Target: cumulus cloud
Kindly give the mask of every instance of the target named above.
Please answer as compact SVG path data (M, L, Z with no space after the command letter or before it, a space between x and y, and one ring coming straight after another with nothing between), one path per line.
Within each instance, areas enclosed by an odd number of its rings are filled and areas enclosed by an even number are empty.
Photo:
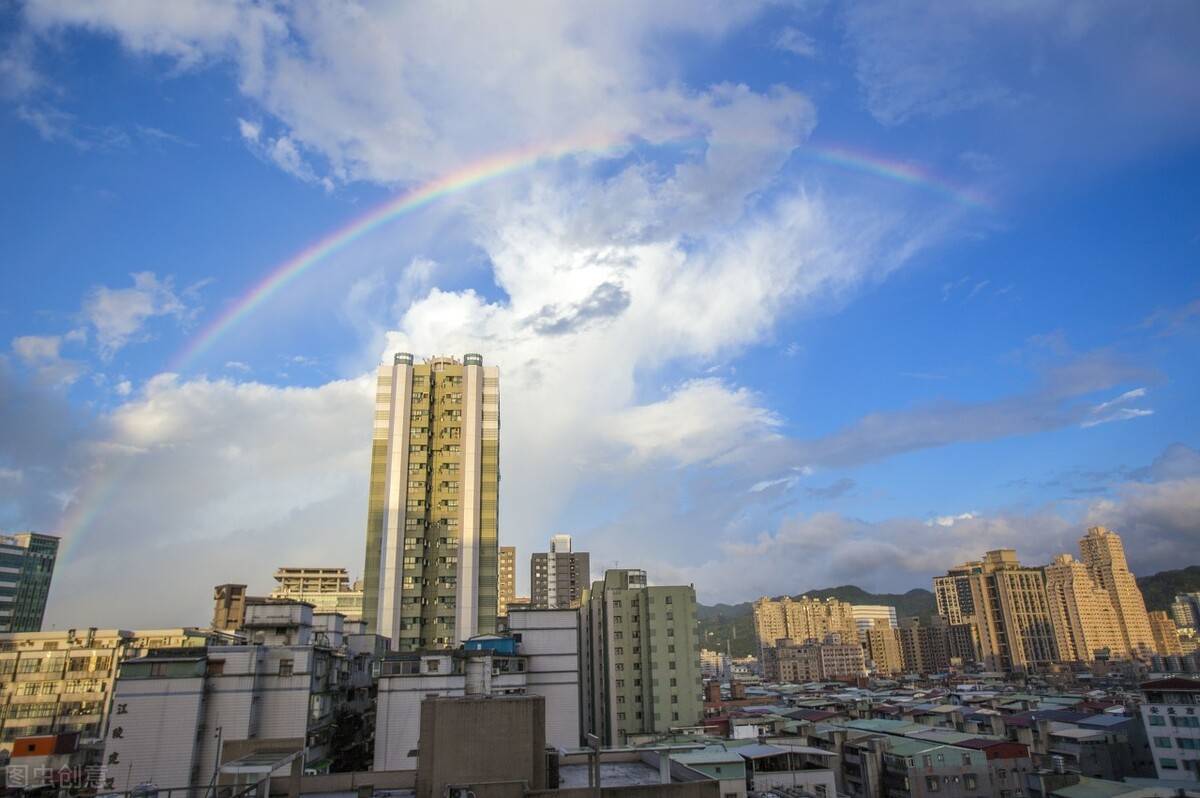
M78 360L63 357L60 351L64 341L76 340L77 336L70 334L66 336L53 335L49 336L20 336L12 340L12 350L19 360L34 371L39 383L61 387L71 385L86 372L86 366Z
M131 274L133 287L116 289L105 286L96 286L83 299L82 316L94 331L101 355L107 360L128 343L147 340L146 323L153 318L163 316L181 319L187 316L188 308L176 293L171 278L158 278L152 271Z

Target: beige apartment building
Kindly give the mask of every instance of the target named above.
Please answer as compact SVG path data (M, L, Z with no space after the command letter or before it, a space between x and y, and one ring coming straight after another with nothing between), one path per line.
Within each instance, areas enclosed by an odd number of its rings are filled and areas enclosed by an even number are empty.
M863 647L869 665L873 667L877 674L887 676L903 673L904 667L898 630L887 621L876 620L874 627L863 632L864 640Z
M481 354L466 354L462 360L439 356L417 364L410 353L398 353L378 370L372 451L364 580L363 616L369 632L388 637L394 650L411 651L434 647L451 647L475 635L495 632L498 606L499 375L497 367L484 367Z
M846 640L857 639L857 626L852 605L832 598L823 600L804 596L794 600L788 597L777 600L763 597L753 603L755 629L760 648L775 646L777 641L786 638L799 642L810 640L823 640L828 634L839 634Z
M316 613L338 612L350 622L362 620L363 604L363 586L361 580L351 584L347 569L338 567L280 567L274 574L276 585L269 598L294 600L312 604Z
M238 642L235 636L211 630L188 628L136 631L88 628L76 630L0 634L0 750L11 751L13 742L17 737L78 732L83 743L98 743L103 740L115 682L121 662L156 649L202 647L209 644Z
M1045 668L1058 660L1057 646L1042 569L1025 567L1020 564L1013 549L988 551L983 560L966 563L935 579L934 584L940 611L947 610L946 621L955 618L975 624L981 662L989 669L1009 671Z
M1179 655L1184 654L1176 623L1166 611L1149 611L1148 616L1157 653L1164 656Z
M1108 592L1096 584L1088 567L1068 554L1061 554L1045 570L1047 596L1060 660L1066 662L1091 662L1099 655L1125 656L1128 652Z
M676 728L694 726L703 716L702 682L696 626L696 597L692 586L648 586L645 572L638 569L607 570L603 580L597 581L584 593L579 611L583 677L584 731L598 735L605 745L621 745L640 735L664 734Z
M499 617L507 617L509 604L514 602L516 597L515 588L516 548L512 546L500 546L499 550L498 565L498 601L497 613Z
M822 641L812 640L798 642L785 638L777 641L775 646L765 647L763 660L764 678L770 681L785 683L803 683L817 681L852 681L867 673L863 646L857 641L857 635L845 641L839 633L827 635Z
M1082 559L1096 584L1108 593L1123 640L1125 650L1131 655L1154 653L1154 641L1143 596L1136 583L1136 579L1128 567L1120 536L1111 530L1097 526L1089 529L1079 542Z

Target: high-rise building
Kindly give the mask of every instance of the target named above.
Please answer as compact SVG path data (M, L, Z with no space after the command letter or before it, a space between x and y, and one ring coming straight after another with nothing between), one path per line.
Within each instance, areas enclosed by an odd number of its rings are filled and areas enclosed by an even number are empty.
M0 535L0 567L6 571L5 585L0 587L0 632L40 632L56 560L59 543L59 537L30 532L23 532L12 535Z
M630 738L643 734L661 734L698 723L703 713L702 685L697 634L695 590L690 586L648 586L644 570L607 570L604 579L593 583L584 593L580 607L585 731L597 735L605 745L622 745Z
M498 567L498 616L505 618L508 614L508 606L516 599L515 584L516 547L511 546L501 546L499 550Z
M947 575L933 578L933 584L938 614L950 624L958 624L971 621L975 614L970 578L972 571L982 565L977 560L948 570Z
M753 603L755 628L760 648L774 646L779 639L787 638L799 642L810 640L823 640L829 633L841 634L847 640L856 638L858 630L852 605L832 598L824 600L803 596L794 600L786 596L778 601L763 597Z
M892 628L898 628L896 607L886 605L852 605L851 610L861 639L867 630L875 628L877 622L881 621Z
M462 360L440 356L418 364L409 353L398 353L378 370L369 496L363 613L369 631L389 638L393 649L407 652L428 647L450 647L472 636L496 631L498 596L499 376L497 367L485 367L479 354L466 354Z
M342 614L348 622L361 620L363 604L363 586L361 582L351 583L346 569L338 567L280 567L275 574L276 587L270 594L271 598L296 600L312 604L316 613L336 612Z
M864 632L865 641L863 645L865 655L877 673L884 676L900 674L904 666L898 630L885 621L877 620L874 626Z
M934 624L922 625L917 617L904 618L898 630L901 655L905 671L921 674L941 673L949 669L951 660L949 626L939 617L934 619Z
M567 608L577 606L588 583L590 571L590 555L586 552L573 552L571 535L560 534L551 537L549 553L534 553L531 558L531 597L534 608L542 609Z
M1179 636L1178 629L1174 621L1167 612L1159 610L1149 612L1148 615L1157 653L1165 656L1182 655L1183 651Z
M1088 662L1096 660L1098 655L1125 656L1128 651L1108 592L1096 584L1088 567L1068 554L1061 554L1045 570L1047 597L1060 660L1066 662Z
M982 561L968 562L933 580L939 599L939 612L946 610L942 617L953 624L955 617L974 624L977 632L980 660L991 670L1025 670L1046 667L1058 660L1055 634L1051 619L1042 569L1022 567L1012 549L989 551ZM965 592L968 588L970 613L965 610Z
M1178 628L1200 629L1200 592L1176 594L1170 610L1171 615Z
M1111 530L1097 526L1089 529L1079 542L1083 562L1088 568L1098 586L1108 592L1124 642L1124 646L1130 655L1154 652L1154 642L1143 596L1127 564L1122 542L1120 536Z

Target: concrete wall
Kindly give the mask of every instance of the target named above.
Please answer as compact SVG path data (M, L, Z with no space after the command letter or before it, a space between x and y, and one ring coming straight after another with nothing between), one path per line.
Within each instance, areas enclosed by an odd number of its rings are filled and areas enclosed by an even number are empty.
M431 698L421 702L420 751L416 787L417 798L436 798L443 795L447 786L499 781L526 781L533 789L544 789L546 782L545 732L545 700L540 696L505 696L485 698Z
M681 783L642 785L602 788L601 792L602 796L613 796L613 798L721 798L720 783L714 780ZM592 798L594 791L588 787L556 790L531 790L525 793L526 798Z
M199 725L202 717L203 677L118 680L114 700L114 707L105 751L106 777L113 779L112 790L124 791L142 783L152 783L164 788L184 787L192 784ZM210 774L201 774L205 784Z
M576 610L514 610L509 615L510 631L521 634L520 652L527 657L526 685L528 693L542 695L546 700L546 726L547 744L560 749L580 747L582 740L579 634L579 616Z
M323 794L355 792L361 787L370 786L382 790L414 789L416 781L416 770L401 770L399 771L369 771L349 773L338 773L304 776L300 783L300 794ZM287 777L274 776L270 781L270 795L287 795L289 782Z

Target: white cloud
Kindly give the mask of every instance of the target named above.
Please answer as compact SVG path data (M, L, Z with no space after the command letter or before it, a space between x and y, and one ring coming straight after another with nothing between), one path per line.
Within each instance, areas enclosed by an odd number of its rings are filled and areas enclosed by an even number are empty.
M928 520L924 523L928 526L950 527L959 522L971 520L981 517L979 513L974 511L969 511L956 515L938 516Z
M680 466L719 460L774 433L781 420L760 406L754 394L745 388L733 389L716 379L698 379L684 383L659 402L635 406L608 417L602 422L612 438L626 448L635 461L668 460Z
M105 359L111 358L117 351L132 342L141 341L147 339L146 323L154 317L169 316L181 319L186 316L187 307L175 292L170 278L161 279L151 272L132 273L133 287L118 289L101 286L93 288L83 300L82 315L94 330L101 355Z
M494 152L583 136L612 141L636 132L656 139L692 128L694 121L677 114L689 99L678 88L677 74L648 43L656 35L715 39L757 15L758 3L623 3L603 9L585 4L545 3L514 25L510 10L498 6L456 10L417 4L371 3L360 5L312 4L267 7L244 1L186 0L165 4L149 0L83 4L51 0L27 7L25 16L36 32L79 26L114 35L134 53L168 56L184 68L219 58L235 64L242 92L282 126L280 134L268 140L254 124L238 126L244 138L261 143L270 158L293 175L338 181L365 179L388 183L431 177ZM319 174L306 155L312 153L322 165Z
M118 395L123 397L131 395L133 389L132 382L128 380L123 380L114 385L114 392Z
M806 58L813 58L817 56L818 50L815 40L809 35L798 29L791 27L785 27L776 36L773 43L776 48Z
M1089 417L1080 422L1080 427L1087 428L1107 423L1133 419L1153 415L1153 410L1149 409L1123 406L1131 401L1145 397L1148 392L1143 386L1125 392L1115 398L1096 405L1091 408Z
M16 337L12 342L12 348L15 354L28 364L35 364L49 360L58 360L62 340L60 336L31 336Z
M13 339L11 343L12 350L22 363L32 370L38 382L44 385L59 387L69 386L79 379L86 371L85 365L77 360L66 358L61 355L61 348L64 342L77 340L69 333L67 336L21 336Z
M244 373L248 373L251 371L251 367L244 362L231 360L226 362L224 365L224 369L231 371L238 371Z
M254 143L258 143L261 133L261 125L241 118L237 119L240 134L247 142Z

